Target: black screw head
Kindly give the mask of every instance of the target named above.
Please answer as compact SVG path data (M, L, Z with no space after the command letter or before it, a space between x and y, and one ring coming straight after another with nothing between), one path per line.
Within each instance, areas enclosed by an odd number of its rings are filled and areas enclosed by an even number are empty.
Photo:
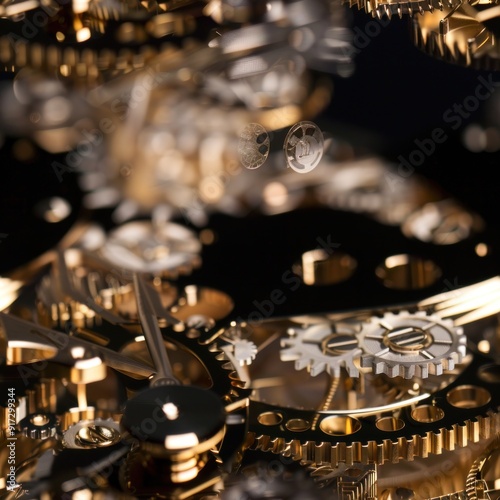
M124 409L121 425L132 435L141 441L162 445L166 451L178 451L197 447L217 435L224 428L226 415L223 403L217 395L209 390L192 386L180 385L171 385L149 388L139 393L127 402Z

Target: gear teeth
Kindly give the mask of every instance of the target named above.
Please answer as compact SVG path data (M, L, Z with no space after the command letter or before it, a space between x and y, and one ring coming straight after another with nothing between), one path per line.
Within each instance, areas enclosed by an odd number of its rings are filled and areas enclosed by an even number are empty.
M381 362L373 364L375 374L381 374L386 372L389 368L390 367L387 367L385 363ZM369 367L371 366L373 361L367 362L370 360L366 360L368 361L362 365L365 367Z
M434 423L429 423L429 430L423 430L421 434L417 434L388 439L362 441L338 442L333 440L320 442L315 439L295 439L287 440L282 437L275 437L250 431L247 436L247 448L284 455L296 461L300 461L302 465L313 466L327 465L334 468L341 464L352 465L357 463L382 465L386 463L398 463L403 460L412 460L417 457L422 458L465 447L469 444L492 438L500 431L500 415L497 409L449 427L440 427Z
M481 454L473 463L467 476L465 485L466 499L477 500L478 498L478 484L481 484L484 480L483 470L485 463L488 463L488 459L491 458L492 454L499 451L500 445L500 435L497 435ZM484 483L481 486L481 492L483 491Z
M308 368L311 364L311 360L305 359L299 359L295 361L295 369L299 371L305 368Z
M426 365L419 365L421 366L412 365L412 366L405 368L404 369L404 373L403 378L409 379L414 377L418 371L419 372L422 373L422 378L427 378L428 374L426 375L425 376Z
M286 339L283 340L281 344L282 350L281 348L280 355L282 361L294 361L299 355L299 353L295 350L296 349L292 346L287 345L285 341Z
M419 365L415 367L415 368L418 373L416 374L421 378L428 378L429 376L429 365L423 364L425 365ZM436 365L430 365L436 367L435 372L436 375L442 375L442 366L443 365L440 364ZM412 378L413 376L414 375L410 372L411 373L405 374L405 378Z
M406 15L411 18L418 14L423 15L427 13L431 14L437 9L443 11L443 5L442 0L423 0L398 2L391 0L349 0L350 7L357 6L358 10L363 10L375 18L380 19L384 17L391 18L395 15L401 19ZM446 5L451 8L456 7L459 0L449 0Z
M300 329L292 329L288 331L289 338L282 338L281 343L280 359L283 361L295 361L295 369L299 371L306 368L313 377L317 376L325 371L333 377L340 377L342 366L351 377L359 377L359 371L353 360L360 357L362 352L357 346L352 349L344 352L335 353L335 351L328 353L322 352L320 345L323 342L333 333L330 325L326 323L311 326ZM305 342L306 339L312 340L313 338L314 342Z
M235 367L227 358L226 354L223 349L221 349L217 343L212 344L208 350L215 355L214 357L220 365L220 367L228 372L228 376L231 382L231 390L224 397L230 402L234 401L243 396L242 395L245 391L246 382L241 380Z
M351 358L350 360L346 360L343 365L350 377L356 378L359 377L359 371L358 369L352 360ZM335 375L338 377L341 374L339 373Z
M494 36L489 30L469 13L460 8L454 0L435 0L435 6L440 12L425 12L423 16L414 19L412 23L413 40L416 47L432 57L449 63L481 70L496 71L500 69L500 52ZM455 19L461 19L461 25L451 30L452 37L444 35L440 30L441 22L444 18ZM476 49L470 42L471 37L470 31L476 25L476 36L481 35L481 43L476 44ZM463 24L464 19L468 19L469 23Z
M316 376L326 370L326 366L325 363L315 362L313 361L310 366L310 373L312 376Z
M239 339L234 342L233 346L234 354L235 358L241 366L246 366L251 364L255 358L257 354L257 346L253 342L243 339Z
M406 379L410 379L416 376L422 378L428 378L430 374L440 376L446 371L453 370L456 363L460 363L466 354L466 344L467 340L461 327L455 327L451 319L443 319L436 315L429 315L424 311L411 312L401 311L397 314L388 311L382 318L373 317L363 326L359 336L359 343L364 352L361 358L361 366L372 369L375 374L384 374L392 378L400 376ZM414 339L407 337L409 335L415 335Z
M19 422L19 426L23 435L32 439L42 440L47 439L56 435L59 425L57 415L48 413L50 414L43 414L47 421L44 425L34 425L31 418L37 414L30 414Z

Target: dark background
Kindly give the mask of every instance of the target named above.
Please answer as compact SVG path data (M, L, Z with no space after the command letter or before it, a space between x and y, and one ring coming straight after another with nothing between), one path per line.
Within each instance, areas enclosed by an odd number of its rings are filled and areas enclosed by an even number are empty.
M482 102L482 106L475 112L454 132L443 120L443 114L455 104L461 104L467 97L472 95L479 82L478 77L493 74L493 80L500 81L500 73L463 67L447 62L438 60L417 48L412 41L410 18L393 18L389 24L381 29L380 34L370 39L370 43L355 56L355 73L349 78L334 78L335 90L333 100L324 115L333 121L358 128L360 132L367 132L371 144L375 146L381 154L394 161L400 154L407 159L409 153L416 148L413 140L429 138L436 127L442 127L450 139L437 147L435 153L415 169L438 181L461 199L465 199L495 223L497 220L495 202L498 196L498 184L494 177L500 158L499 153L471 153L462 146L462 134L468 123L485 121L487 113L500 114L492 109L494 105L500 111L498 95ZM349 12L354 27L365 33L367 23L376 22L363 11L352 8Z

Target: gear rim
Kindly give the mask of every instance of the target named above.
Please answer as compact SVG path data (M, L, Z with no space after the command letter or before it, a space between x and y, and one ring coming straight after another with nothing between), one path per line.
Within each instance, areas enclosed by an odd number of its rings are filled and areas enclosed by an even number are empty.
M295 361L295 369L300 370L306 367L313 377L325 371L335 377L339 377L342 366L346 369L350 376L356 377L359 376L359 371L354 363L354 359L358 357L362 352L358 344L356 339L353 335L341 334L333 331L332 327L327 324L322 324L318 325L312 325L306 328L290 328L288 332L291 337L282 339L280 357L282 361ZM326 353L330 351L327 340L336 335L343 337L351 337L356 344L352 349L348 349L343 352L331 350L331 355ZM311 338L320 343L312 344Z
M377 427L373 418L365 417L354 418L361 426L352 433L330 437L319 429L307 429L301 432L292 432L282 425L268 426L260 424L257 417L264 412L278 413L281 417L280 423L293 419L298 419L308 422L313 422L316 415L320 415L319 425L326 418L339 416L339 412L331 411L313 411L288 408L250 400L249 431L247 441L248 447L291 457L308 465L328 465L335 467L342 463L351 465L355 463L369 464L374 463L381 465L387 462L397 463L401 460L411 460L416 457L426 458L430 453L439 454L445 450L451 450L494 436L500 429L500 398L495 383L491 384L481 379L478 374L483 366L491 364L490 358L474 352L472 361L451 384L420 400L417 408L437 407L443 411L443 417L433 422L416 421L412 416L410 408L403 408L400 417L405 424L398 429L383 432ZM446 396L449 391L465 385L483 388L491 394L490 402L478 408L461 408L448 402Z
M456 363L460 363L466 354L466 338L461 327L455 327L452 320L444 319L434 314L428 314L424 311L417 311L413 313L403 310L397 313L387 312L381 317L373 317L363 324L359 337L359 343L364 352L361 358L361 366L366 367L371 367L375 374L383 373L392 378L398 376L409 379L415 376L427 378L429 374L441 375L445 370L452 370Z

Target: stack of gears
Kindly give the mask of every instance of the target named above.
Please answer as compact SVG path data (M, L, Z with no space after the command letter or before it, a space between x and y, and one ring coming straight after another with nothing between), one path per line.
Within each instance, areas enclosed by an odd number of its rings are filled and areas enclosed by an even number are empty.
M0 279L0 492L2 499L104 499L237 500L258 498L309 499L494 499L500 496L500 325L500 281L495 264L500 238L478 213L420 175L404 176L398 167L375 157L357 157L349 146L336 140L313 121L333 97L332 76L347 77L353 72L351 37L346 8L357 7L376 17L409 16L417 45L444 60L480 68L497 68L494 20L497 7L489 2L351 1L349 6L334 0L72 0L0 0L0 62L3 72L1 128L6 137L2 148L16 167L43 158L61 189L75 177L83 201L69 230L36 259L10 269ZM37 204L33 211L49 225L64 221L77 209L61 195ZM468 283L447 282L458 254ZM245 245L256 263L228 263ZM368 253L360 231L381 236ZM273 290L262 300L255 300L259 279ZM361 304L358 293L365 286L374 302ZM290 254L278 259L279 249L289 246ZM260 230L273 237L264 246Z

